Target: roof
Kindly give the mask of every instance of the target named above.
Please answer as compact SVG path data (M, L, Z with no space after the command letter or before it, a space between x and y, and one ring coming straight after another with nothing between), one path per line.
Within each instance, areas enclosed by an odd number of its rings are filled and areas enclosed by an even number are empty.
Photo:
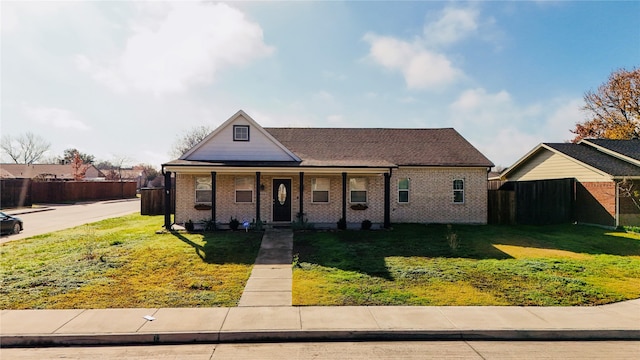
M363 164L370 166L446 166L489 167L494 166L491 162L456 131L452 128L432 129L396 129L374 128L264 128L270 134L288 149L302 159L301 165L318 166L345 166Z
M569 157L586 166L615 178L628 177L640 177L640 139L626 140L594 139L590 139L575 143L542 143L528 153L501 174L501 178L505 178L511 173L519 168L540 151L547 150Z
M632 176L640 176L640 167L607 154L593 147L584 144L562 143L546 143L544 144L582 163L590 166L610 175L615 177Z
M37 177L52 178L63 180L74 180L73 172L73 168L71 164L0 164L3 174L8 173L17 178L28 178L32 179ZM86 177L90 179L92 174L96 177L105 176L92 165L90 165Z
M620 155L624 156L640 161L640 139L622 140L598 139L587 139L582 141L582 143L593 144L601 148L609 150Z
M492 163L453 128L423 129L355 128L298 128L262 127L244 112L240 110L217 128L203 140L178 159L162 165L190 166L243 167L302 167L325 168L387 168L401 166L478 167L493 167ZM236 124L248 125L259 130L251 135L252 143L245 146L241 142L231 141L233 132L231 126Z

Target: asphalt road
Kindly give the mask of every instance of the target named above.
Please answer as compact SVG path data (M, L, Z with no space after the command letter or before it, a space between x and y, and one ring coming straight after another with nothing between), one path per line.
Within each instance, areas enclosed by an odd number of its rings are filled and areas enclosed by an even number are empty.
M200 360L253 359L267 360L294 359L328 359L332 360L351 359L363 360L390 359L470 359L474 360L489 359L560 359L564 360L579 359L583 360L596 359L636 359L640 350L640 342L606 341L582 341L578 342L556 341L547 342L531 341L522 342L506 341L416 341L414 342L338 342L304 343L227 344L167 345L98 347L23 348L4 348L0 350L0 355L3 360L16 359L30 360L41 359L147 359L161 360L166 359Z
M5 211L6 213L17 216L23 220L24 226L24 230L18 234L0 236L0 243L17 240L29 237L65 229L114 217L122 216L140 211L140 198L128 199L85 203L70 205L51 205L43 206L39 208Z

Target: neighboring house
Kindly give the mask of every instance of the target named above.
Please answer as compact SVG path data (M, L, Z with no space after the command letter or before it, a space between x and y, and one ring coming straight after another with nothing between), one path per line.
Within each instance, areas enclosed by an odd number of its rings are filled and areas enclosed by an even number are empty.
M574 178L576 182L574 197L574 217L576 222L610 226L632 225L640 226L640 196L633 197L634 193L640 194L640 139L626 140L584 139L578 143L541 143L500 175L502 181L522 181L569 178Z
M386 228L393 222L485 224L487 220L487 172L493 165L489 160L453 129L307 128L263 128L244 112L240 110L179 159L162 164L167 195L171 186L172 173L175 173L176 191L175 224L212 219L218 223L226 223L232 218L249 221L259 220L276 225L296 221L300 215L318 227L335 227L341 217L352 227L359 226L364 219ZM169 214L165 214L165 227L171 227Z
M4 178L6 174L10 174L14 178L22 178L43 180L50 181L67 181L74 180L74 170L72 164L0 164L1 173ZM104 180L105 175L93 165L89 165L83 178L83 180L94 181Z

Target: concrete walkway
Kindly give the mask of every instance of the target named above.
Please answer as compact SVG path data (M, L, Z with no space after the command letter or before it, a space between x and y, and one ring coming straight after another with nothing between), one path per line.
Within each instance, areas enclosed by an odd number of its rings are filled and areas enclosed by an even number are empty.
M132 344L155 344L291 341L422 340L640 340L640 299L602 306L584 307L532 307L458 306L445 307L393 306L291 307L291 268L292 234L290 230L275 230L265 233L256 264L237 308L164 308L37 310L0 310L0 339L2 347L23 346L115 345Z
M292 306L292 260L293 234L291 229L271 229L266 231L263 237L260 249L252 271L238 305L239 307L264 306Z

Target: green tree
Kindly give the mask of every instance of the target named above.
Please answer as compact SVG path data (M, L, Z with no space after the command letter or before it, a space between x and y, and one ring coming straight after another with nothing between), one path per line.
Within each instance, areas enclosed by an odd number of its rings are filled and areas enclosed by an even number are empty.
M70 148L65 150L64 149L63 157L62 161L63 160L65 164L69 164L74 162L77 154L84 164L92 164L96 161L94 156L89 154L83 153L74 148Z
M600 86L597 91L589 91L585 93L584 98L585 104L582 109L588 114L588 118L585 122L577 123L575 129L571 130L576 136L572 142L577 142L584 138L627 139L640 138L640 69L633 69L629 71L621 68L610 75L608 81Z

